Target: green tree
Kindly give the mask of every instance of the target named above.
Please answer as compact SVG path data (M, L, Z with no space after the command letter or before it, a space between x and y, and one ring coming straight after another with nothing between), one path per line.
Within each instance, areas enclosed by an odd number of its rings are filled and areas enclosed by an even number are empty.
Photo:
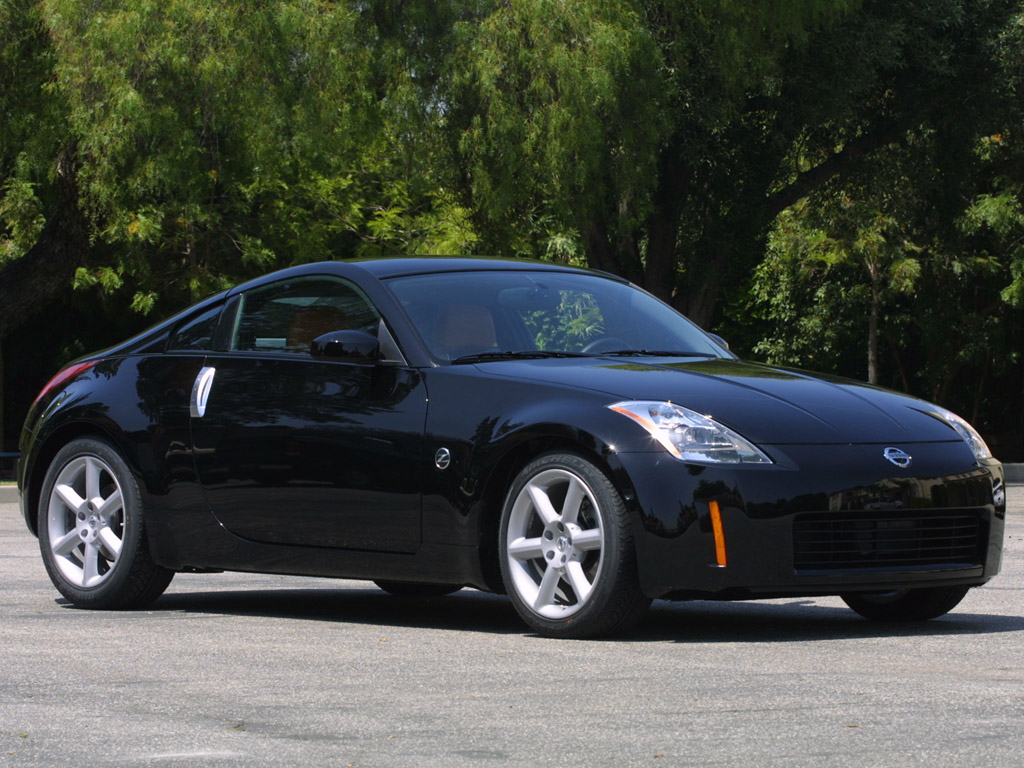
M970 388L974 410L996 414L1001 401L1019 400L1020 369L1024 164L1016 130L1023 120L1024 30L1021 0L774 0L757 4L727 0L365 0L223 0L0 0L0 339L74 282L113 314L163 312L203 293L273 267L320 258L433 252L519 254L583 263L625 275L684 310L700 324L729 332L743 352L767 334L770 355L801 362L816 338L815 361L956 401ZM770 334L747 300L752 276L770 244L770 259L757 278L779 320ZM877 350L866 369L864 349Z
M470 194L485 245L501 252L543 253L546 238L572 233L590 265L628 276L682 309L700 324L711 324L721 291L744 283L763 253L765 237L777 214L831 179L871 164L882 150L923 132L941 131L946 151L957 155L973 144L973 131L986 112L978 108L992 88L992 43L1009 23L1016 2L933 0L910 3L793 3L743 4L718 0L681 3L580 0L573 2L512 2L498 6L478 27L467 29L455 65L452 118L468 170Z
M148 313L162 297L168 307L273 267L330 257L434 251L463 252L472 249L476 233L436 161L444 146L438 128L437 87L418 80L429 68L411 60L418 24L425 23L425 7L409 20L384 12L392 30L379 27L380 5L304 0L265 2L196 0L77 3L73 0L3 0L3 13L9 18L1 55L18 65L10 71L11 88L4 90L5 110L14 115L4 160L2 193L3 239L11 270L32 260L53 265L58 247L44 233L59 220L44 211L48 196L64 201L89 248L78 248L67 260L80 287L129 292L133 309ZM25 307L0 309L0 332L25 315ZM33 122L45 120L53 127L31 144ZM67 269L55 273L58 285L67 283ZM24 286L11 272L4 284Z
M932 166L933 150L922 147L891 148L885 173L873 173L873 186L835 183L792 206L776 221L767 258L759 267L754 282L755 315L765 321L764 337L756 349L772 361L857 375L920 394L1001 432L1021 429L1020 352L1023 314L1015 303L1020 239L1024 234L1015 195L984 192L1008 167L1002 137L978 139L974 151L951 169ZM864 339L888 354L869 356L867 368L850 354L863 349ZM932 167L933 179L920 168L921 163Z
M844 195L828 204L819 201L812 207L806 198L780 215L770 237L768 253L755 274L753 296L773 325L773 332L755 348L773 362L810 365L817 353L817 363L834 367L836 358L829 360L828 353L843 351L858 338L865 339L866 378L870 383L879 384L879 346L884 312L902 296L914 294L921 272L920 247L914 243L897 218L878 209L871 201L856 200ZM898 362L902 350L898 346L891 350ZM845 328L838 320L846 317ZM903 389L910 388L904 378Z
M65 286L88 252L88 224L80 208L74 140L68 134L65 104L52 85L54 57L38 3L27 0L0 0L0 340L12 325L56 295Z

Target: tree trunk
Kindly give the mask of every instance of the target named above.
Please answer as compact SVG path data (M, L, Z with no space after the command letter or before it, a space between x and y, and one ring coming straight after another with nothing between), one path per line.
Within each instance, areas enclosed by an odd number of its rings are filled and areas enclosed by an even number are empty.
M672 303L693 322L702 328L710 330L718 298L725 281L725 274L731 252L722 245L709 256L695 272L688 272L686 276L687 290L679 292Z
M656 296L669 303L673 301L677 286L678 255L677 250L681 218L689 185L688 175L679 158L681 151L673 140L662 152L658 164L658 183L652 199L653 209L648 219L648 231L644 275L644 287Z
M4 363L2 338L0 338L0 453L6 451L4 413L5 408L4 389Z
M588 265L592 268L601 270L615 274L622 274L622 269L612 255L606 227L603 220L596 216L585 220L580 229Z
M885 338L892 353L892 358L900 380L900 387L901 391L909 393L911 390L910 385L899 349L890 334L886 332Z
M88 223L80 208L77 181L77 168L72 150L66 147L58 154L56 172L56 197L39 238L26 254L0 269L0 340L48 301L68 287L77 268L84 263L88 250Z
M991 357L987 354L981 368L981 372L978 378L975 390L975 396L972 410L970 420L973 425L978 423L985 392L986 382L991 363Z
M868 340L868 382L876 386L879 381L878 340L879 310L879 297L878 280L875 269L871 269L871 301L869 317Z

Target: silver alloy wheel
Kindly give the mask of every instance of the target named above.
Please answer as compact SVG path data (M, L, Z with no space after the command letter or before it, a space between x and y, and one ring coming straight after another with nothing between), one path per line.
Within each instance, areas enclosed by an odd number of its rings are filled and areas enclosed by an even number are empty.
M600 508L590 487L576 474L559 467L542 471L530 479L517 496L509 516L506 553L507 564L516 592L535 613L548 619L565 619L584 607L593 594L603 558L604 526Z
M86 589L98 587L112 574L121 552L124 536L125 514L122 490L111 467L95 455L73 457L60 471L53 485L48 504L47 520L48 538L54 562L63 578L76 587Z

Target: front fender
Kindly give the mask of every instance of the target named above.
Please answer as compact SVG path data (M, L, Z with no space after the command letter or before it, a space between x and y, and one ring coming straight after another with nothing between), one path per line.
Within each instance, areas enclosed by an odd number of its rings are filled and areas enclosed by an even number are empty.
M617 456L621 450L655 450L636 425L605 407L616 400L612 396L567 387L481 376L479 369L467 375L468 366L451 366L428 373L429 404L426 427L427 470L423 498L423 542L441 542L485 548L497 546L497 520L509 485L518 470L539 454L552 450L569 450L585 455L612 478L640 526L639 511L633 503L636 497L631 480ZM450 463L443 468L434 462L435 452L443 450L450 456Z

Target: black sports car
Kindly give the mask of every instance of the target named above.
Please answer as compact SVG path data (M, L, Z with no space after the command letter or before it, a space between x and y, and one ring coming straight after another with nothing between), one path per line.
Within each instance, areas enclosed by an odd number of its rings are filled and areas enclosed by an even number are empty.
M972 426L942 407L861 383L738 360L725 346L651 295L614 276L554 264L480 259L397 259L312 264L286 269L214 296L118 346L78 360L58 373L39 394L24 427L19 475L23 511L56 588L75 605L97 608L137 608L159 597L177 571L235 570L369 579L396 595L438 595L467 586L508 593L521 617L541 635L591 637L625 628L642 615L651 599L736 599L836 594L867 618L921 620L941 615L999 571L1005 510L1002 469Z

